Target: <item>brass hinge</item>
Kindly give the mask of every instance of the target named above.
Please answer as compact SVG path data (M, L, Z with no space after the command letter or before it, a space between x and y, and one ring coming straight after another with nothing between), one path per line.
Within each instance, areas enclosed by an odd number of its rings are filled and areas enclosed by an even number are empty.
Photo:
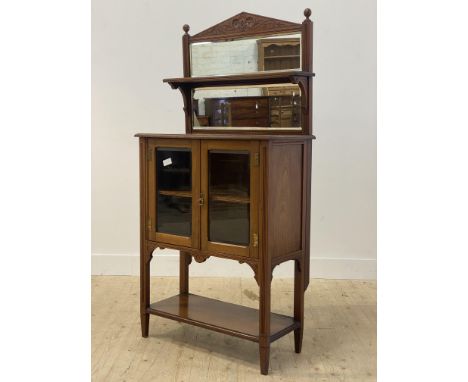
M152 229L152 223L151 218L148 217L147 220L147 229L150 230Z
M260 153L254 153L253 159L253 163L255 166L259 166L260 159L259 154Z
M153 149L147 149L146 156L147 161L151 161L152 159L152 157Z
M253 247L257 247L258 245L258 234L254 233L253 236Z

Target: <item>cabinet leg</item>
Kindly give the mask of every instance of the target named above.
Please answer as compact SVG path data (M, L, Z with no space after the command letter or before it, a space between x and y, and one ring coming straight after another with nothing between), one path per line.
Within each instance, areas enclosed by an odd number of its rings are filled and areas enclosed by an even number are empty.
M266 346L259 345L260 357L260 364L261 374L264 375L268 375L269 367L270 343Z
M261 374L266 375L268 374L269 364L270 342L270 331L271 309L271 286L272 272L270 263L266 261L261 263L261 271L259 275L260 282L259 301L259 338L260 364Z
M143 243L141 247L140 260L140 313L141 323L142 337L148 337L149 327L149 315L147 312L147 308L149 307L150 295L150 263L152 256L152 249L146 247Z
M180 284L179 291L180 289L180 294L188 294L189 292L189 266L191 262L192 258L189 253L181 251L180 252L180 259L179 280Z
M149 329L149 316L151 316L147 313L142 313L141 316L141 325L142 337L146 338L148 337Z
M301 353L302 348L303 332L303 327L301 327L299 328L294 330L294 336L295 352L297 353Z
M303 333L304 323L304 289L305 275L303 263L303 259L299 260L295 260L294 287L294 319L300 323L300 327L294 330L295 353L300 353L302 348Z

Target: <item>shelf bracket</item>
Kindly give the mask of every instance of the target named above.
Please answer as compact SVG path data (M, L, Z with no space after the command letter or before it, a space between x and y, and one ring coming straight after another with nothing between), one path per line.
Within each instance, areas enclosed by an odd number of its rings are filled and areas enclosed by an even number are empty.
M261 285L259 284L258 271L258 264L257 262L253 262L244 260L239 260L238 262L241 264L245 263L250 266L254 273L254 277L258 285Z
M183 99L183 108L184 112L186 115L186 117L192 117L190 116L191 104L191 98L192 90L190 87L182 86L170 86L174 89L179 89L182 95Z
M301 91L301 106L303 109L307 109L308 103L308 97L307 99L308 91L308 78L304 77L296 76L291 76L290 79L291 83L298 85Z
M145 263L149 263L152 260L153 256L153 251L155 250L154 246L150 245L147 244L144 252L144 259Z

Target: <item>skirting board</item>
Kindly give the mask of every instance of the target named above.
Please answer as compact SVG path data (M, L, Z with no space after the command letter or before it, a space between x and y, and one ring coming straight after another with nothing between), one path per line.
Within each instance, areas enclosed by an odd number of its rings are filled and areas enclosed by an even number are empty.
M376 259L326 258L311 258L310 274L312 278L339 279L376 279ZM92 275L139 275L139 255L132 255L92 254ZM210 258L205 262L201 264L192 261L190 268L190 276L199 277L253 277L253 272L249 266L233 261L214 258ZM151 262L151 276L179 276L179 259L178 252L166 249L164 252L156 251ZM293 277L293 261L288 261L274 268L273 277Z

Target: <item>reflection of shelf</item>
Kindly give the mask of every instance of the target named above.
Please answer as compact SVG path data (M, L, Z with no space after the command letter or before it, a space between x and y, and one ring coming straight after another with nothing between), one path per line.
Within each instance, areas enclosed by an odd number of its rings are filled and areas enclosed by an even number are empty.
M227 202L236 203L249 204L250 202L250 198L246 196L238 196L234 195L210 193L210 200L217 201Z
M264 56L264 59L270 59L287 58L300 58L300 56L298 55L276 55L272 56Z
M186 191L168 190L159 190L159 194L161 195L170 196L182 197L189 198L193 197L191 191Z
M224 302L191 294L180 294L152 304L147 310L148 313L198 326L204 328L246 339L257 342L259 341L259 313L257 309L247 307ZM270 341L274 341L283 335L299 327L301 325L291 317L275 313L271 313L270 318Z

